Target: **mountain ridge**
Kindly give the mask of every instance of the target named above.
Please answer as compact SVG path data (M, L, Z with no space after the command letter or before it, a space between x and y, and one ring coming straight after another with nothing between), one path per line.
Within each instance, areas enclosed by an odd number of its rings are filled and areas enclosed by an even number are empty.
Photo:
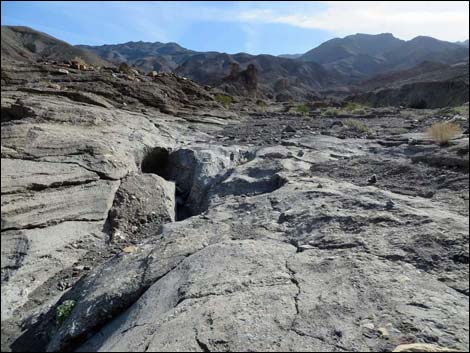
M23 60L36 60L41 59L69 61L75 57L81 57L90 64L111 66L125 63L142 71L172 72L191 79L201 84L217 87L228 94L237 95L250 95L279 101L294 100L308 100L324 92L355 92L358 88L362 90L390 80L401 83L401 75L408 75L415 80L430 77L439 79L439 72L432 65L422 66L423 62L430 62L443 67L442 79L448 79L450 73L463 71L444 68L462 62L468 61L468 47L463 43L452 43L425 36L419 36L407 41L396 38L390 33L372 35L359 33L340 38L334 38L299 56L238 53L231 54L214 51L200 52L185 48L174 42L163 43L159 42L131 41L120 44L108 44L97 46L81 45L73 46L46 34L26 27L2 26L2 57ZM249 81L232 74L233 68L239 73L248 69L252 64L254 69L250 70ZM256 90L251 88L256 81ZM427 69L431 75L426 76Z

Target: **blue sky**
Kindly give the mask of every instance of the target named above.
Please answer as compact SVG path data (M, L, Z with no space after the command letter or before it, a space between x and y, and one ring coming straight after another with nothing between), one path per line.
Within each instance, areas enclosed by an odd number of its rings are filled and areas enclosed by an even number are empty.
M129 41L175 42L187 48L200 51L220 51L229 53L246 52L253 54L267 53L275 55L287 53L303 53L331 38L357 33L368 33L373 34L389 32L402 39L410 39L418 35L428 35L444 40L454 41L467 39L469 35L469 10L467 1L445 2L335 2L325 1L295 2L217 1L209 2L157 1L147 2L129 1L91 2L31 1L1 1L1 25L24 25L42 31L73 44L85 44L96 45L121 43Z

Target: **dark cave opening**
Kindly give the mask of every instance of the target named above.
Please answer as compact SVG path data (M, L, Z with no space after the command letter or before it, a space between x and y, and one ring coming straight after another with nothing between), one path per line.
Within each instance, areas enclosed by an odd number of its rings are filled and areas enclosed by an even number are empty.
M144 173L149 173L156 174L162 177L168 181L168 172L170 161L170 152L164 148L156 147L147 153L143 159L141 165L141 171Z
M188 206L187 201L190 194L191 190L193 171L187 173L186 167L184 172L183 169L178 159L179 155L176 151L171 153L168 149L157 147L147 152L141 163L141 171L144 173L150 173L158 175L168 181L175 182L175 217L176 221L181 221L186 219L195 215L191 207Z

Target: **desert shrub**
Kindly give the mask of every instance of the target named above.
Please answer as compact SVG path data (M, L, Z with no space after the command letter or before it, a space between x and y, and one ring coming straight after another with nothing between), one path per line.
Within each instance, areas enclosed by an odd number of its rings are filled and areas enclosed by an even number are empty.
M400 115L404 118L413 120L417 120L419 122L429 118L430 114L426 111L423 111L405 108L400 111Z
M130 74L132 73L131 68L126 62L124 62L120 64L118 69L119 71L120 72Z
M370 130L369 129L367 125L363 122L359 120L355 119L346 119L344 123L347 127L351 128L359 132L366 133Z
M310 110L309 106L305 104L302 104L297 106L296 105L295 110L296 112L301 114L304 115L308 114L310 111Z
M469 118L469 104L465 104L460 106L454 107L447 107L441 108L437 111L437 115L447 117L452 117L456 115L460 115L464 117Z
M256 105L263 111L265 111L266 110L268 105L267 104L266 102L260 99L259 98L256 102Z
M75 306L76 302L73 300L67 300L57 307L56 312L56 316L58 324L62 323L69 317L73 310Z
M361 104L352 102L348 102L342 109L343 110L346 112L362 112L366 106L366 105Z
M333 107L328 107L322 111L322 115L328 117L336 117L339 113L338 109Z
M460 126L455 123L441 122L434 124L426 131L429 137L435 142L441 145L445 145L453 138L461 134L462 130Z
M227 107L232 103L233 103L233 98L230 96L223 94L218 94L215 96L215 100L220 103Z

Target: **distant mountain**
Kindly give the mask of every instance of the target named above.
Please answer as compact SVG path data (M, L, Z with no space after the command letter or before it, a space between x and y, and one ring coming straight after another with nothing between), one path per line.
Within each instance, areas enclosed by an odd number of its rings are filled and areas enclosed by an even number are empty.
M323 92L361 92L385 88L394 88L421 82L456 81L469 85L461 76L468 74L468 42L453 43L442 41L429 37L420 36L408 41L398 39L389 33L374 35L358 34L330 40L302 55L251 55L246 53L230 54L215 52L198 52L184 48L175 43L130 42L121 44L94 46L80 45L75 47L46 34L26 27L2 26L1 51L3 60L70 60L78 57L93 65L104 65L126 63L146 71L174 72L205 85L209 85L231 94L271 98L281 101L293 99L308 100ZM429 85L425 87L439 87Z
M381 70L386 60L383 54L388 51L394 50L400 47L404 41L396 38L391 34L385 33L386 34L374 35L358 34L345 37L346 38L336 38L328 41L302 55L298 60L316 62L323 65L328 68L333 68L345 74L354 78L359 78L377 73Z
M278 57L292 59L296 59L302 56L304 54L280 54L282 55L278 55Z
M172 71L192 79L201 84L221 86L228 92L239 95L244 89L240 84L224 80L231 72L233 65L237 65L240 72L247 69L250 64L254 65L260 90L269 96L275 96L282 93L285 98L305 96L312 92L337 86L346 80L333 70L329 71L324 69L321 65L311 62L303 62L286 58L267 55L252 55L244 53L230 54L215 52L196 52L182 47L174 43L164 43L130 42L125 44L94 46L77 46L81 48L86 49L113 63L125 62L147 71L153 70L160 71Z
M442 41L429 37L419 36L407 42L396 38L391 34L386 33L377 35L358 34L330 40L302 55L298 60L318 62L328 69L334 69L355 79L365 78L388 71L409 69L426 60L447 64L452 64L468 58L468 49L459 44Z
M447 64L452 64L463 61L468 59L469 55L468 49L450 42L441 41L430 37L420 36L405 42L395 50L387 51L384 55L387 61L386 66L391 69L406 69L414 66L425 60L430 61Z
M126 61L129 65L133 65L147 71L154 70L164 72L168 72L173 71L189 57L197 52L190 50L184 48L175 43L163 43L157 42L153 43L140 41L138 42L130 42L122 44L96 46L78 45L77 48L85 49L91 51L108 61L118 64Z
M35 61L39 59L44 60L66 61L78 58L82 59L89 64L93 65L102 66L108 63L98 56L90 52L73 46L67 43L53 37L45 33L40 32L27 27L17 26L1 26L1 56L2 60L6 60Z
M468 40L457 42L455 43L462 46L470 47L469 46L469 40L467 39Z

